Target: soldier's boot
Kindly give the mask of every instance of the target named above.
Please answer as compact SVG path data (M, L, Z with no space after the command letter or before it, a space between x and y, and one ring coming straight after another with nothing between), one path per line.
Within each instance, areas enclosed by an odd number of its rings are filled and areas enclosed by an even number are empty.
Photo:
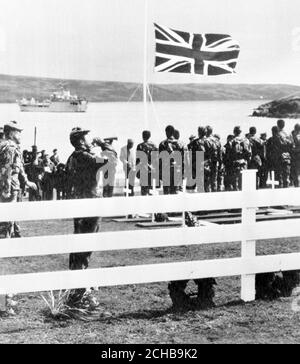
M15 308L17 307L18 303L16 300L14 295L10 294L9 293L6 297L6 301L7 311L9 315L15 315Z
M5 316L12 316L16 315L15 309L17 305L18 304L16 300L14 300L14 296L10 294L6 295L6 296L4 295L0 296L0 316L4 315Z
M256 280L255 284L256 288L256 299L271 300L272 300L276 299L280 297L280 278L278 275L277 277L275 273L264 273L260 274L256 274Z
M11 239L13 236L14 229L13 222L9 222L5 224L5 238L7 239Z
M81 300L82 306L84 308L88 310L89 311L93 311L97 309L100 305L100 303L97 298L93 295L93 293L91 289L87 289L84 294Z
M282 277L280 281L279 282L279 287L281 295L281 296L285 297L289 297L291 296L294 289L298 286L300 282L299 271L288 271L282 273Z
M82 300L86 292L86 289L74 289L76 290L71 290L70 295L69 295L67 304L71 307L80 307L82 304Z
M195 282L198 287L198 292L196 304L196 308L201 309L205 309L215 307L215 305L213 299L215 295L215 291L214 286L217 284L215 279L211 278L207 278L209 279L203 279L195 280Z
M81 308L91 311L97 308L99 304L98 300L92 294L91 289L80 289L72 290L69 296L68 302L68 306ZM70 254L69 265L70 270L83 270L88 268L91 252L87 253L74 253Z
M180 309L184 310L190 307L190 300L189 296L185 293L185 289L187 285L188 281L174 281L169 283L168 288L169 290L169 294L173 304L173 308L177 310Z
M13 237L16 238L21 238L21 230L20 225L16 222L14 222L13 229L14 229L14 233Z

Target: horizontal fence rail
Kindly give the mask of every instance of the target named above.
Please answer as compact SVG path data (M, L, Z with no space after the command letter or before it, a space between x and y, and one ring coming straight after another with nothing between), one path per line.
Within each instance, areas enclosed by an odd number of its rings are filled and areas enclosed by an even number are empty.
M98 199L12 204L0 204L0 221L24 221L62 219L99 216L104 217L120 216L132 214L177 212L188 211L242 209L242 223L230 225L212 225L190 228L185 227L155 230L150 232L146 230L104 232L96 234L66 235L34 237L0 241L0 258L39 256L94 251L106 251L153 248L236 242L241 242L241 258L235 258L156 264L71 271L21 274L0 276L0 295L63 289L72 289L98 286L98 287L148 283L213 277L242 276L241 286L241 298L247 302L255 299L255 274L260 273L290 270L300 270L300 253L262 256L256 256L256 240L300 237L300 219L262 222L256 222L256 211L258 207L285 205L300 205L299 189L256 190L256 171L243 171L243 190L239 192L231 192L192 194L184 193L174 196L162 196Z
M123 197L108 199L92 199L63 201L39 202L25 202L21 204L5 204L0 210L0 221L6 221L15 220L24 221L62 219L99 216L103 217L120 216L132 214L155 213L159 212L164 213L169 213L181 211L196 211L203 210L207 211L258 207L284 205L300 205L300 196L299 189L292 189L265 190L257 191L249 193L239 192L226 192L195 194L184 194L164 196L131 197L129 198Z
M226 225L212 225L199 227L177 228L173 228L154 230L149 235L149 230L120 231L116 232L106 232L94 234L48 236L23 238L10 240L6 239L1 241L0 246L0 258L25 257L51 255L95 251L106 251L125 250L182 246L209 244L231 242L239 242L243 240L254 240L275 239L287 237L292 238L299 236L300 219L262 222L256 224L248 225L245 230L242 224Z
M132 266L96 269L92 269L81 271L66 271L46 273L35 273L1 276L0 279L0 294L13 293L42 292L40 291L82 288L89 287L99 287L116 286L134 284L141 284L179 280L213 277L221 277L243 275L252 275L258 273L282 271L299 269L300 253L264 256L260 256L253 258L238 258L172 263L156 264Z

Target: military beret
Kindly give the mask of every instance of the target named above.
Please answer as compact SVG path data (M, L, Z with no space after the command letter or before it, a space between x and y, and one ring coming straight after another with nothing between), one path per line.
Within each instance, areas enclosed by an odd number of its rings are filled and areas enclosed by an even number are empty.
M4 132L7 131L11 130L15 130L20 132L24 129L22 129L19 127L17 122L15 121L11 121L7 123L4 126Z
M73 128L70 134L70 138L76 137L79 136L88 134L91 131L89 130L83 129L79 127L74 127L76 128Z

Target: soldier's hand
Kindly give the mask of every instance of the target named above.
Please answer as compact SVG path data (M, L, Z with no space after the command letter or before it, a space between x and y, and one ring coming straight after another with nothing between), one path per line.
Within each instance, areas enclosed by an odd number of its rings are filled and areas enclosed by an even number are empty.
M35 183L28 181L27 183L27 187L32 190L37 191L37 187Z
M92 144L96 145L101 147L104 143L101 139L101 138L96 137L95 139L94 137Z
M107 157L97 156L96 157L96 163L101 164L107 163L108 162L108 158Z

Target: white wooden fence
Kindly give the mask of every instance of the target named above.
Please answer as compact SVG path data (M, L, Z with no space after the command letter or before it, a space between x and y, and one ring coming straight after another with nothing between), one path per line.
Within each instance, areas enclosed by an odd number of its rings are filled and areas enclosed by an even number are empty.
M26 221L100 216L105 217L144 213L235 209L242 208L242 224L217 225L189 228L171 228L152 231L142 230L115 232L106 232L95 234L52 236L35 237L6 240L0 240L0 258L41 256L74 252L106 251L220 243L241 242L241 257L236 258L120 267L93 269L82 271L68 271L7 275L0 276L0 294L35 292L53 290L137 284L199 278L233 276L241 276L241 298L247 302L255 299L255 274L260 273L300 269L300 253L262 256L256 256L256 240L290 237L300 237L300 219L284 220L256 223L256 207L287 205L300 205L300 194L298 189L256 190L256 171L245 171L243 177L243 191L201 194L184 194L173 196L159 196L67 201L27 203L17 204L0 204L0 222L13 220Z

